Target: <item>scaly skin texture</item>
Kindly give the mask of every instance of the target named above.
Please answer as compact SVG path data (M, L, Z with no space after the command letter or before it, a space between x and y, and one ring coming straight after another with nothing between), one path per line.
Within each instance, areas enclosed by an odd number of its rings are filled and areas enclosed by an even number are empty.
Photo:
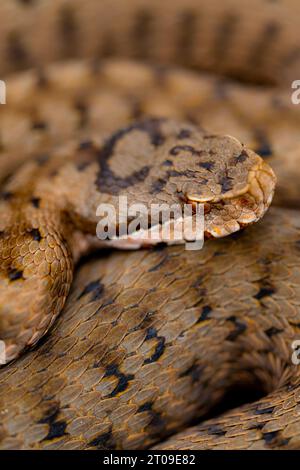
M0 173L4 181L1 204L1 304L2 312L0 328L12 359L27 344L34 344L60 312L71 283L73 264L82 252L82 232L95 233L94 209L103 194L111 201L121 188L134 200L171 199L180 194L211 198L207 222L221 214L222 228L231 223L217 205L230 200L230 213L235 223L252 211L258 219L271 201L274 179L271 170L253 153L233 138L215 137L215 133L232 134L269 161L279 176L276 203L299 207L299 110L290 103L290 90L248 87L227 80L168 68L117 60L102 62L103 55L116 54L207 69L252 81L287 85L299 69L297 3L290 0L271 7L269 2L257 1L257 10L229 0L220 4L205 1L143 2L84 2L24 0L2 2L0 8L4 26L1 30L0 66L3 73L33 65L39 68L7 80L8 104L0 110L1 146ZM297 210L273 209L263 222L232 238L207 242L201 252L187 252L181 247L145 250L134 253L107 253L81 267L62 315L43 343L0 372L0 448L145 448L157 443L204 416L236 384L258 385L267 397L176 435L161 444L161 448L300 448L298 368L291 362L292 342L297 336L299 322L298 263L300 222ZM44 67L48 61L77 56L91 57L89 61ZM127 165L136 172L150 165L142 182L128 174ZM162 163L171 156L173 175L162 169ZM31 160L16 172L16 167L25 160ZM201 18L205 18L205 28L198 28ZM215 178L210 176L212 163L214 167Z
M1 372L1 448L66 449L85 448L145 448L185 426L197 416L201 418L234 384L260 384L263 391L270 394L256 403L237 409L190 432L187 439L182 438L162 444L162 448L213 448L218 446L230 448L299 448L299 366L293 366L291 343L299 334L299 256L300 218L297 212L273 208L263 221L248 229L235 239L227 238L206 243L202 251L190 252L178 247L130 252L107 253L80 269L65 309L44 343Z

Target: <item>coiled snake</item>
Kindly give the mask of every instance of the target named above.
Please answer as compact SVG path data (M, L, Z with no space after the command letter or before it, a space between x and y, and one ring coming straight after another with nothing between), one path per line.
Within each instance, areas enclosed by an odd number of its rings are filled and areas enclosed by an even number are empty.
M7 78L7 104L0 107L1 171L0 270L0 336L5 342L8 361L16 360L0 369L0 447L4 449L131 449L152 447L166 449L237 449L300 448L300 399L299 368L292 360L292 342L299 337L300 315L300 233L299 198L299 108L291 103L291 81L299 78L299 5L294 0L245 2L228 0L221 3L196 0L151 1L1 0L0 65L3 78L19 69L32 69ZM90 235L95 233L96 209L100 202L115 202L118 196L126 194L131 202L173 202L185 200L205 202L206 237L231 236L207 241L200 252L187 251L181 246L160 246L128 252L101 251L78 266L72 288L73 265L90 245ZM212 418L207 414L228 393L240 386L259 389L261 398ZM238 230L262 217L272 200L275 178L269 162L279 179L274 204L263 220L242 232ZM167 63L216 72L214 76L175 68ZM135 60L153 61L156 65L148 65ZM244 85L233 77L253 84Z

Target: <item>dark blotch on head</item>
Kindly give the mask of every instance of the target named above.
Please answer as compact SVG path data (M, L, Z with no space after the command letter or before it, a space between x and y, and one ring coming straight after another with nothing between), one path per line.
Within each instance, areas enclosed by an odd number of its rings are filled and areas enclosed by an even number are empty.
M232 178L225 175L220 178L218 182L221 186L221 190L223 194L224 193L231 190L233 187L233 183Z
M201 155L201 151L196 150L195 148L189 145L177 145L172 148L169 153L175 156L182 151L191 153L193 155L199 156Z
M125 136L134 131L139 131L148 134L151 144L157 147L157 146L162 145L165 139L161 131L160 126L163 119L153 118L136 122L115 132L105 143L98 153L99 172L96 180L96 184L101 192L104 193L117 195L120 191L145 180L148 175L150 170L149 166L143 166L140 170L133 172L130 176L123 178L116 175L111 169L109 164L109 160L114 153L116 145Z
M203 139L207 140L219 138L220 137L216 134L207 134L203 136Z
M238 163L243 163L248 157L248 155L246 151L244 149L238 156L234 157L233 162L237 164Z
M191 131L188 129L184 129L180 130L180 131L177 136L178 139L185 139L190 137L191 135Z
M165 186L167 182L167 181L161 178L158 179L152 183L150 190L151 195L152 194L155 194L161 192Z

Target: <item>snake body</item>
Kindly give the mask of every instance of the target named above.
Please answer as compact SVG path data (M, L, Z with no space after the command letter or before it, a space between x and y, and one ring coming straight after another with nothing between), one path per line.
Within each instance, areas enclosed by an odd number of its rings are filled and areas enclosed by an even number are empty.
M214 2L187 1L161 2L128 1L100 2L16 0L1 3L0 66L3 74L32 67L7 78L7 103L0 112L1 148L0 172L2 181L0 235L0 330L9 361L16 358L27 346L34 346L45 332L50 332L36 347L0 370L0 446L7 449L128 449L132 448L195 449L230 448L236 449L299 448L299 366L293 365L291 345L299 331L299 241L300 237L299 196L299 110L290 101L290 82L299 69L297 3L256 1L259 11L229 0L220 5ZM160 246L128 253L105 252L79 267L66 304L54 327L50 328L62 309L72 283L74 265L91 244L96 225L95 213L99 202L115 204L117 196L126 194L131 202L155 202L201 201L206 203L205 226L207 238L234 234L223 240L208 241L200 252L188 252L181 246ZM239 385L259 388L264 397L188 429L192 422L203 420L224 395ZM232 80L164 66L168 62L221 73L263 85L243 85ZM266 212L273 195L275 178L269 162L279 177L275 205L262 221L240 233L236 230L258 220ZM138 63L123 57L156 61L156 66ZM70 57L74 60L52 65L47 62ZM123 59L101 59L105 56L119 54Z

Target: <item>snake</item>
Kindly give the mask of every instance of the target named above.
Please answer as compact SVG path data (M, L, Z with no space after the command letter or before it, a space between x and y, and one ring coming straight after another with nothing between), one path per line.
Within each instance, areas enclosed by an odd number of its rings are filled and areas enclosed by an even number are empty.
M100 450L145 449L183 450L232 449L300 449L300 379L298 362L293 360L293 343L299 338L300 318L299 262L300 252L299 180L299 109L291 100L291 83L300 71L298 3L292 0L243 2L195 0L151 1L1 0L0 69L7 89L6 104L0 106L0 261L0 337L5 346L7 363L0 368L0 449L96 449ZM119 196L126 196L131 204L143 203L148 211L152 203L204 204L204 247L198 251L186 250L183 244L171 244L162 239L151 247L144 239L96 240L97 208L101 203L116 206Z

